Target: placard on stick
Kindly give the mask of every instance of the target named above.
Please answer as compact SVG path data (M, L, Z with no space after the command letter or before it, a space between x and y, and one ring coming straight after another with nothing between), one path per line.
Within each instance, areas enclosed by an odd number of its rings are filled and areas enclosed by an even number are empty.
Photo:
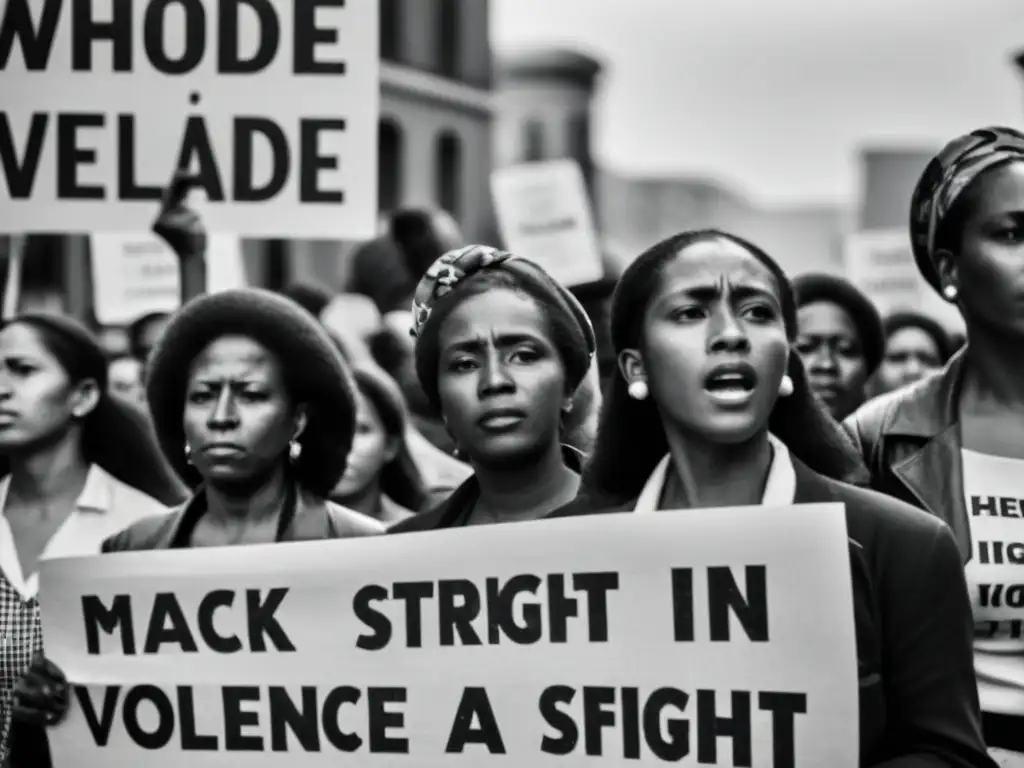
M347 757L362 766L561 766L690 764L771 768L858 766L858 685L848 547L842 505L689 511L684 514L614 515L331 542L112 555L44 563L40 581L46 651L73 683L70 716L49 733L55 768L210 768L214 766L327 766Z
M379 85L378 0L230 0L63 2L59 0L6 0L0 20L0 77L4 82L0 121L0 232L147 231L163 188L176 167L200 172L203 183L196 196L209 229L254 237L371 238L376 224L376 159Z

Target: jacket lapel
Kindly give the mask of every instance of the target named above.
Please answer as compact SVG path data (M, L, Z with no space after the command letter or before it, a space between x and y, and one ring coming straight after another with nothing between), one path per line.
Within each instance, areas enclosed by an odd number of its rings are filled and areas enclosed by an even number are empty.
M890 462L889 470L925 510L945 521L950 525L966 557L970 554L970 538L963 489L962 464L960 454L961 443L958 410L959 389L962 378L964 350L960 350L950 361L942 373L919 384L914 396L900 399L883 431L881 441L883 445L892 437L907 447L905 451L886 453L885 460Z

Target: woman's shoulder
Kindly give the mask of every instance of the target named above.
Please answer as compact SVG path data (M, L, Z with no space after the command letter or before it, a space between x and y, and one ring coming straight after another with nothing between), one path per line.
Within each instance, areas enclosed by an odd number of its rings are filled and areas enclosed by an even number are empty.
M166 548L176 529L185 506L185 504L169 509L164 507L162 512L154 512L141 517L117 533L107 538L102 544L101 551L105 553L149 550Z
M165 504L141 490L115 477L97 465L93 465L88 483L93 483L92 475L97 473L107 483L110 490L111 509L120 517L126 518L126 523L152 516L166 513L169 508Z
M611 513L631 511L635 506L636 499L624 500L611 498L582 491L573 500L549 513L544 519L552 519L585 515Z
M952 552L960 552L948 524L937 517L902 501L873 490L826 478L821 478L828 488L832 499L844 504L849 538L864 550L869 559L875 562L897 560L907 563L916 562L926 570L930 567L928 560L935 547Z
M375 519L331 501L325 501L326 509L330 525L330 538L344 538L377 535L385 532L385 526Z

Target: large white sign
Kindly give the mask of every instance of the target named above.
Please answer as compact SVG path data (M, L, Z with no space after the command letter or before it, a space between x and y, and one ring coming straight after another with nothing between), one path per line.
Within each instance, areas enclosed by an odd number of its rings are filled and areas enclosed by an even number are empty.
M180 307L180 260L163 240L151 233L97 232L90 235L90 259L94 313L98 322L104 325L125 325L144 315L155 312L173 312ZM207 293L245 287L247 281L240 238L229 233L209 234L205 257Z
M581 171L577 163L571 160L554 160L507 167L495 170L491 177L491 188L501 235L509 251L538 263L563 284L571 286L595 282L605 277L602 254L594 225L590 203Z
M0 232L146 231L156 211L160 192L178 166L202 173L202 185L195 197L209 228L250 237L370 238L375 231L378 99L378 1L374 0L99 0L88 2L53 0L4 0L0 34Z
M500 765L537 767L651 765L680 761L709 766L853 768L858 765L858 685L848 546L842 505L703 510L645 516L626 514L328 542L123 554L43 563L40 600L47 653L74 684L68 720L49 732L55 768L305 767L338 765L430 767Z
M914 310L930 315L952 331L963 331L963 321L956 307L943 300L920 274L914 260L909 235L902 229L857 232L846 239L845 264L847 275L876 305L883 316L897 310Z

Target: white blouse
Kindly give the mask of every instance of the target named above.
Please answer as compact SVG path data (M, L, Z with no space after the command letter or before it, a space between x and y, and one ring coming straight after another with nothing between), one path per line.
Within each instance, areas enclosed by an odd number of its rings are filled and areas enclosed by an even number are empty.
M40 557L40 561L51 558L81 556L98 554L105 539L123 530L141 518L166 512L167 507L144 493L116 479L96 464L90 467L85 484L73 511L50 539ZM0 567L10 584L26 599L34 597L38 590L38 577L36 573L24 574L5 511L11 477L7 476L0 481Z
M769 440L773 450L773 457L761 503L762 506L783 506L793 504L795 500L796 486L795 470L787 447L773 435L769 434ZM638 498L634 511L638 513L658 512L659 503L668 477L671 456L667 453L657 465L647 481Z

